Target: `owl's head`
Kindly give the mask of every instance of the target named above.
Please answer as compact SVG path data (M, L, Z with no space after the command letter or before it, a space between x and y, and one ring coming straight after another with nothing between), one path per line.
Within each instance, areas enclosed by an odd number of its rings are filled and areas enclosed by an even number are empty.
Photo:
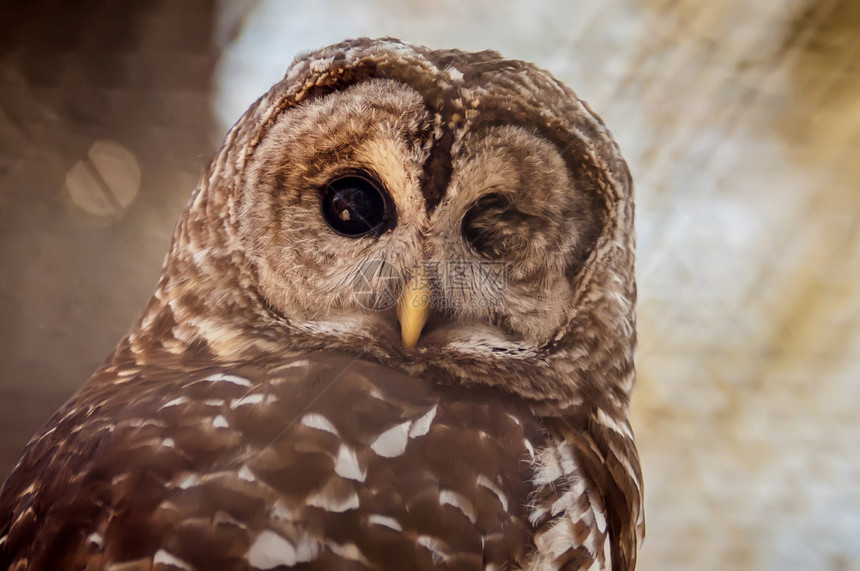
M362 39L335 45L296 59L284 79L257 101L231 130L180 222L158 291L139 328L141 336L171 309L174 338L226 359L264 352L338 348L444 381L497 385L528 397L573 398L610 380L626 396L633 373L635 283L633 276L632 199L629 172L605 126L572 91L532 64L504 59L494 52L434 51L388 39Z

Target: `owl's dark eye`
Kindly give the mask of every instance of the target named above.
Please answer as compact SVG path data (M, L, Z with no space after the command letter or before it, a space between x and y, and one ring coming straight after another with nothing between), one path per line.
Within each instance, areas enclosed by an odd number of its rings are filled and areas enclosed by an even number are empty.
M509 198L498 194L490 194L479 199L466 213L462 222L462 232L465 239L476 252L488 259L498 259L527 250L535 224L533 218L517 209Z
M379 183L365 176L351 174L334 179L327 184L323 192L321 206L323 216L330 227L337 233L347 237L359 237L372 232L378 234L387 226L393 213L393 206Z

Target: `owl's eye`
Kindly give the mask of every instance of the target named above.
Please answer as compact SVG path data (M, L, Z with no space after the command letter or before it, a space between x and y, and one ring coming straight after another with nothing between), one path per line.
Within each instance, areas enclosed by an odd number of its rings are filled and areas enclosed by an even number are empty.
M464 238L476 252L488 259L497 259L528 250L531 229L535 227L533 218L517 209L509 198L498 194L491 194L481 198L468 210L463 219L461 229Z
M349 174L335 179L326 185L322 197L321 207L323 216L330 227L337 233L347 237L359 237L372 232L379 234L390 220L393 209L380 185L371 179L364 176Z

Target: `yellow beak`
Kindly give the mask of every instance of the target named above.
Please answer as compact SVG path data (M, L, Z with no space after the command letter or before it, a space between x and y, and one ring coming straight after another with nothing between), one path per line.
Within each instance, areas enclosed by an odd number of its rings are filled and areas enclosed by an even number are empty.
M397 316L400 323L402 341L404 348L411 348L415 346L428 319L430 307L430 292L427 282L426 273L422 270L416 270L406 285L403 291L397 307Z

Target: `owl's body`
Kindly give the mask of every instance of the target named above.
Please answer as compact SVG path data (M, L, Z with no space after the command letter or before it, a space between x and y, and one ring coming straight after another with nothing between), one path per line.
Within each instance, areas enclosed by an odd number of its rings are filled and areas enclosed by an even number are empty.
M133 329L85 386L38 433L7 480L0 497L0 565L13 569L234 569L319 568L432 569L632 569L643 529L640 467L627 417L635 339L631 182L625 165L603 124L569 90L538 68L487 52L432 51L387 39L347 41L296 60L284 79L253 105L232 129L181 218L155 294Z

